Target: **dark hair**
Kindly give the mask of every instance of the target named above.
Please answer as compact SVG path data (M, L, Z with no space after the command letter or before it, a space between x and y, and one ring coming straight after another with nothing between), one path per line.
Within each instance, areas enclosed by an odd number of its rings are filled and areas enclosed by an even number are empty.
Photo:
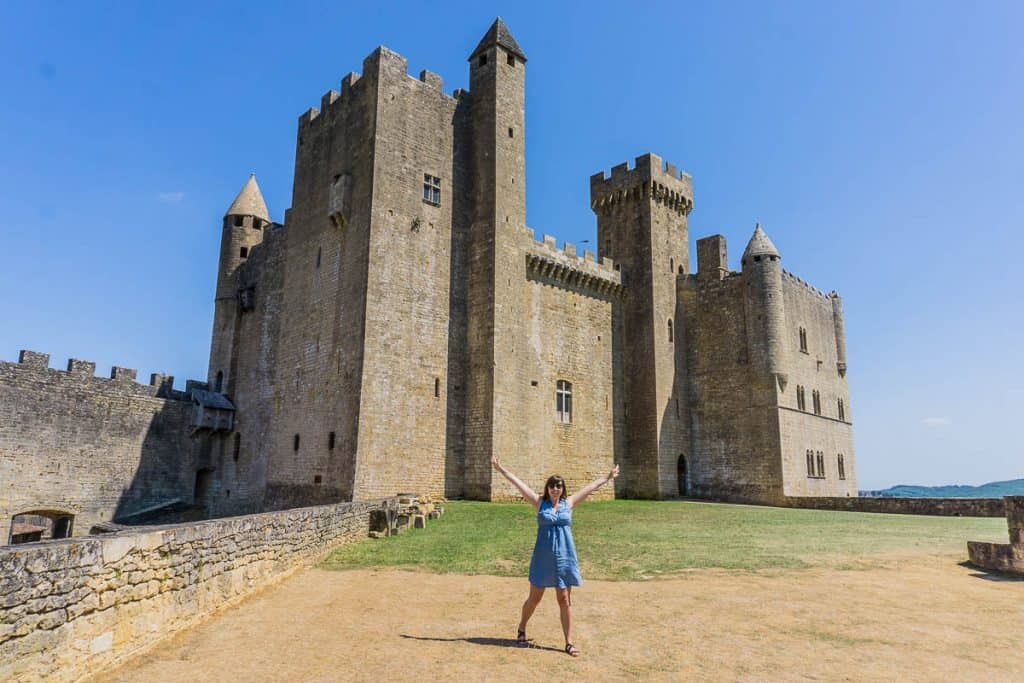
M551 485L557 483L562 484L562 492L560 500L567 500L568 496L567 487L563 478L557 475L552 475L547 480L545 484L542 499L550 501L548 490Z

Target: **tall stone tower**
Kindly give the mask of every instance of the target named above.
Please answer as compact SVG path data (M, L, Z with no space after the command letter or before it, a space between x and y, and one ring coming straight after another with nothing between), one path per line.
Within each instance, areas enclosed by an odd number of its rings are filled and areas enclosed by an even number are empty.
M689 272L687 217L692 207L692 179L651 153L636 158L634 170L623 164L613 167L610 179L602 173L591 176L591 206L597 216L599 255L612 258L621 270L625 294L622 304L623 328L626 454L624 491L625 496L656 498L677 494L677 462L686 452L689 440L682 345L678 340L676 278Z
M232 364L236 355L233 350L237 340L239 313L239 292L238 267L247 260L251 249L263 241L265 231L270 224L267 208L254 173L243 186L224 216L215 300L215 310L208 378L209 386L215 391L231 394L236 377Z
M514 341L516 321L510 314L519 283L525 279L525 263L516 244L516 233L525 226L524 82L526 57L502 20L498 17L470 56L470 76L473 197L468 253L469 286L467 312L468 379L465 436L465 496L475 498L489 497L492 471L490 458L511 446L514 407L521 402L516 397L523 385L515 377Z
M784 391L788 380L786 371L787 333L782 287L781 258L775 247L758 223L741 260L742 270L746 284L745 290L749 356L753 366L752 381L754 385L755 405L777 405L776 390Z

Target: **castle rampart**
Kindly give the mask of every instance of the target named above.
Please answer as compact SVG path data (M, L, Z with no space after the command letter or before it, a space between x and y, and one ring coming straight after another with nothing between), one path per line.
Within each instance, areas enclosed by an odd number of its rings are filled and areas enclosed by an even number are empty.
M57 533L87 534L93 525L127 515L145 507L175 501L191 502L193 491L190 432L191 406L184 392L174 391L172 377L155 373L149 386L134 382L135 370L114 367L109 378L95 377L95 363L71 358L65 371L50 369L48 354L22 350L19 363L0 362L0 544L9 542L12 517L42 509L54 520L63 516L74 516L69 525Z

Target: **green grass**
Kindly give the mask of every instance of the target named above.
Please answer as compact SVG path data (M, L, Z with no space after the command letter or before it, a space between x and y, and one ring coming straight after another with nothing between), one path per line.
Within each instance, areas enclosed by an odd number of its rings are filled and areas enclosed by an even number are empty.
M684 502L618 501L588 501L574 512L573 530L583 575L591 579L640 580L697 568L752 570L822 566L849 569L877 566L884 558L899 555L945 556L966 559L966 540L1007 541L1006 519L935 517L823 511ZM526 503L510 504L456 501L447 503L445 515L422 530L410 530L400 536L360 542L336 549L320 566L329 569L392 567L441 573L484 574L508 576L526 576L537 525L531 508Z

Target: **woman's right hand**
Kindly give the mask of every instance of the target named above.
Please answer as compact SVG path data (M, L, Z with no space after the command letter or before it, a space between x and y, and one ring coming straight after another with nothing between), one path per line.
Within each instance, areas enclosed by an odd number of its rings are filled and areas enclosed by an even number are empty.
M504 470L500 463L496 457L495 457L493 458L492 459L492 464L495 469L500 472L504 472Z

